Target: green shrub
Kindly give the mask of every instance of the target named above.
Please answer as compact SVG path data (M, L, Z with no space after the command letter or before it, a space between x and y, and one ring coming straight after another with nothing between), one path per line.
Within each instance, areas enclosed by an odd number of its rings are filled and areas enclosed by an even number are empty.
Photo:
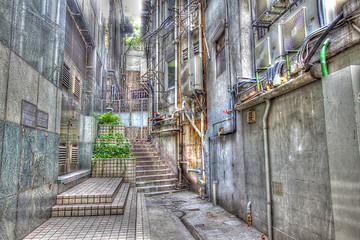
M111 125L123 124L120 122L120 118L119 116L114 114L111 112L107 112L102 115L98 114L94 114L94 117L98 119L100 124L113 124Z

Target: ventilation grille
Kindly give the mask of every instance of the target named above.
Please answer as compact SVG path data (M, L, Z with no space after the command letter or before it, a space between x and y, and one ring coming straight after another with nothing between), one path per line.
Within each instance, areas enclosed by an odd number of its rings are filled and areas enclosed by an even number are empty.
M199 42L195 42L193 45L194 49L194 53L195 55L199 54Z
M188 48L187 48L183 50L183 62L186 62L188 59Z
M65 65L63 65L62 83L66 88L70 88L70 69Z
M256 123L256 114L255 110L249 110L247 113L247 123L250 124Z
M305 16L306 13L305 8L303 8L298 12L285 23L283 32L284 34L284 44L285 50L295 50L299 48L302 44L304 40L307 35L306 20Z
M266 38L258 44L257 45L255 49L255 55L256 63L256 67L259 68L267 67L271 65L270 54L269 42L269 38Z
M65 166L66 162L67 152L67 148L66 146L60 145L59 148L59 166Z
M80 98L81 96L81 81L77 78L75 78L74 84L74 88L73 92L76 97Z
M79 162L78 156L79 154L78 146L72 146L71 163L76 164L80 163Z

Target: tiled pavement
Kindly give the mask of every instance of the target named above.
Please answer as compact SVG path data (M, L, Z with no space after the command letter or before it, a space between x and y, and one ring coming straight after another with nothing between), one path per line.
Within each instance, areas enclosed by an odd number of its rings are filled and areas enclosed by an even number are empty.
M71 217L53 218L50 219L26 237L25 239L70 239L74 240L81 239L141 239L143 240L150 239L150 233L148 217L144 209L145 205L144 195L140 193L138 195L135 188L131 188L129 194L126 204L124 215L100 216Z

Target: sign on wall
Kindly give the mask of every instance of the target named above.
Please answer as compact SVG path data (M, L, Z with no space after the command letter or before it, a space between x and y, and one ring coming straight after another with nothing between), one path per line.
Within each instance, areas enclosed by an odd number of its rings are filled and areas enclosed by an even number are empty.
M48 113L42 111L37 109L35 105L23 100L22 103L22 114L21 123L22 125L34 128L39 127L48 129L48 121L49 117Z

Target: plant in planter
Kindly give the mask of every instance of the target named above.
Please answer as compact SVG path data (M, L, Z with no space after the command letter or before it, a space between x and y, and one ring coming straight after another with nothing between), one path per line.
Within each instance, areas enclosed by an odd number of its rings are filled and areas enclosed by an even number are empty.
M114 114L111 112L107 112L102 115L98 114L94 114L94 117L98 119L99 120L99 124L109 124L114 125L123 124L120 122L120 118L119 116Z

